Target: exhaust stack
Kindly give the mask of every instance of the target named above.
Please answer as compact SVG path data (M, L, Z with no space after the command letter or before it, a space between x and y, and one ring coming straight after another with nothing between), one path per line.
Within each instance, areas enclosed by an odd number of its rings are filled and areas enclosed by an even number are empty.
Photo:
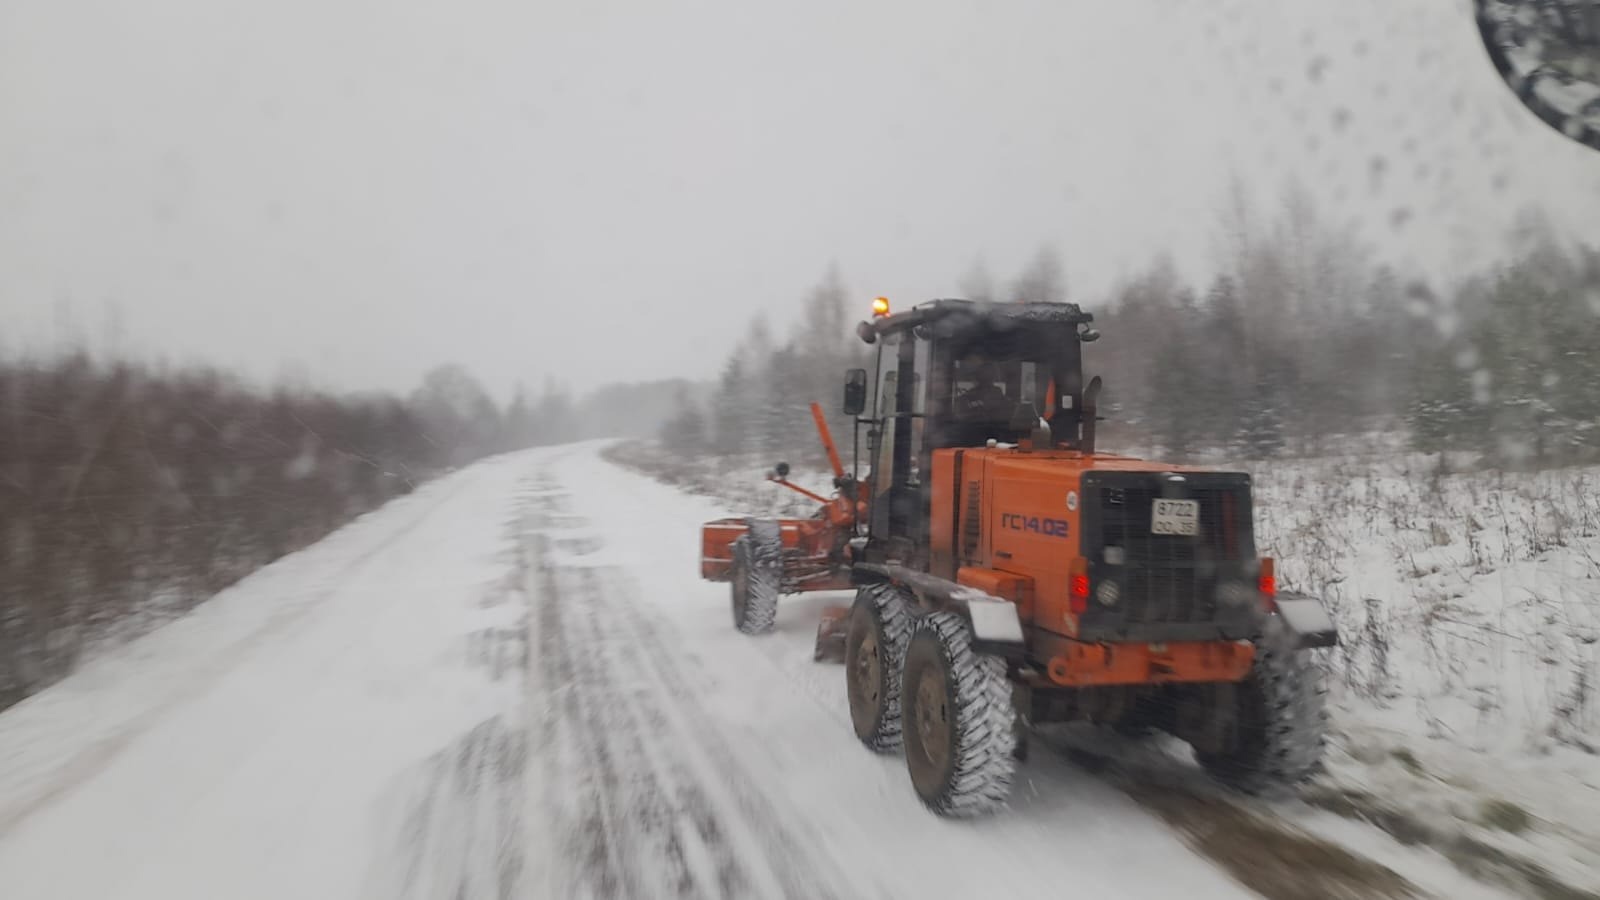
M1083 393L1081 435L1080 449L1084 455L1094 455L1096 447L1096 427L1098 419L1098 397L1103 385L1101 377L1097 375L1092 378Z

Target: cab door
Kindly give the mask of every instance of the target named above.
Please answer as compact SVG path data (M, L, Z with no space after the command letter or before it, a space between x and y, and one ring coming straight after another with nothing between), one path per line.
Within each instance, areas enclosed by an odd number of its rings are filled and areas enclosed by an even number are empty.
M928 355L927 343L902 333L884 334L880 348L873 431L868 434L873 463L870 477L872 494L869 535L880 554L909 563L921 560L926 551L927 495L923 483L921 449L926 403L926 385L919 366L926 368Z

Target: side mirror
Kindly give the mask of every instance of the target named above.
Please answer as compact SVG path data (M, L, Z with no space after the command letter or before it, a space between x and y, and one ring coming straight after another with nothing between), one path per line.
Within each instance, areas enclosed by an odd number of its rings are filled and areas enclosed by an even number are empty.
M1475 0L1478 29L1489 59L1519 100L1544 123L1573 140L1600 151L1600 5L1574 0Z
M865 369L855 368L847 371L844 390L843 412L850 416L858 416L865 410L867 390L867 375Z

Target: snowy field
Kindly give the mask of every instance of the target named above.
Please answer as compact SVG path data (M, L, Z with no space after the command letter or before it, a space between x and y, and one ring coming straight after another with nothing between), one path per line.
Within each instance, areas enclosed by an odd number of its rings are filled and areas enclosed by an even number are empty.
M1257 518L1263 550L1277 558L1283 585L1321 595L1335 611L1345 642L1329 661L1337 679L1334 751L1322 799L1438 847L1467 868L1519 871L1535 891L1544 878L1600 892L1600 632L1600 469L1572 469L1533 474L1474 471L1440 475L1437 457L1391 454L1257 466ZM1531 895L1566 896L1548 889Z
M1508 672L1543 673L1516 641L1447 649L1467 677L1498 661L1499 707L1475 706L1474 680L1413 654L1433 638L1417 633L1427 591L1444 590L1454 618L1511 633L1533 621L1488 603L1495 572L1548 585L1551 602L1583 607L1580 590L1550 559L1596 550L1577 522L1551 556L1495 562L1484 575L1460 571L1461 552L1521 554L1525 542L1438 536L1430 521L1457 518L1418 505L1405 478L1339 488L1385 498L1346 510L1317 483L1260 472L1264 523L1286 580L1341 589L1340 621L1359 632L1377 595L1388 648L1385 667L1359 642L1333 664L1343 672L1334 760L1317 804L1246 802L1213 789L1176 747L1080 732L1046 736L1020 770L1012 808L997 818L958 824L926 814L910 789L902 759L868 754L850 733L841 669L810 660L818 611L840 595L785 599L774 635L748 639L731 628L725 587L697 580L698 523L786 493L754 480L709 497L619 468L585 445L497 457L429 485L245 580L188 616L126 646L0 716L0 895L8 898L871 897L1057 896L1065 889L1105 897L1444 897L1583 896L1595 886L1594 772L1592 712L1571 716L1518 697ZM1466 834L1496 870L1470 872L1448 841ZM1539 478L1500 488L1540 507ZM1405 846L1400 813L1436 831ZM1384 802L1397 805L1396 820L1367 825L1340 813L1373 817ZM1412 510L1402 530L1384 522L1391 506ZM1446 483L1443 493L1465 508L1472 495ZM1388 541L1429 541L1396 557ZM1327 545L1314 565L1303 548Z

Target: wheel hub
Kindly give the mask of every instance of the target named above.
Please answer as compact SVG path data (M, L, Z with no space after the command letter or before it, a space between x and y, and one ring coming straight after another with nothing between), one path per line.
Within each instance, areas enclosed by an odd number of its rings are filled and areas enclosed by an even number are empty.
M944 768L948 758L948 710L946 704L944 686L936 671L929 669L923 672L917 687L916 728L922 753L929 764L937 770Z
M864 638L859 646L855 673L859 692L863 699L874 706L879 702L881 663L879 656L878 646L875 636L869 635Z

